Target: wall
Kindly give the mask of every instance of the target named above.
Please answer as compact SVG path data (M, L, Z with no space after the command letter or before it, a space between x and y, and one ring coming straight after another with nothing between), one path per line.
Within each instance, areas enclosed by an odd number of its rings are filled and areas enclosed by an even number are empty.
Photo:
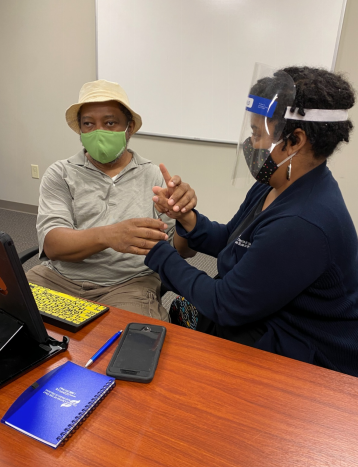
M356 98L356 105L350 110L349 115L355 126L351 139L348 145L344 145L340 151L333 155L329 165L341 188L344 198L354 222L358 231L358 185L357 181L358 167L358 65L357 54L358 32L357 24L358 16L358 2L355 0L348 0L346 10L335 69L337 71L343 72L355 88L357 93Z
M79 88L84 82L96 79L95 50L95 9L94 0L1 0L0 5L0 61L1 65L0 84L0 200L31 205L38 205L39 180L31 178L30 164L39 164L40 177L46 168L54 161L68 157L81 147L78 136L68 128L64 118L65 109L77 100Z
M39 181L31 178L30 164L40 164L40 174L54 161L74 154L80 147L78 136L67 127L64 118L64 110L77 99L79 89L84 82L95 79L95 17L94 0L30 0L13 0L0 3L0 42L7 45L0 49L2 67L0 101L1 106L0 125L0 201L0 207L7 202L23 203L37 206ZM245 189L232 186L231 175L234 167L236 147L232 146L141 136L134 136L129 146L155 163L164 162L171 174L179 174L195 188L199 198L198 209L212 218L224 223L234 214L243 198ZM345 146L332 160L330 165L340 185L356 226L358 229L358 211L356 181L358 162L355 153L358 146L358 132L356 130L349 145ZM338 54L336 70L346 70L347 76L358 90L358 63L356 56L358 5L357 0L348 0L347 9ZM358 127L358 105L351 112L351 117Z

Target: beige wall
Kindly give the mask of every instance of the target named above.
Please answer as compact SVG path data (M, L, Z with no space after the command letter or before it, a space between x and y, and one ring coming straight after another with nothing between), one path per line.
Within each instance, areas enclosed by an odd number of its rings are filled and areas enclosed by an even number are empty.
M0 0L0 7L0 143L0 200L37 205L38 199L39 180L32 179L30 165L35 164L39 165L41 176L46 168L56 160L66 158L80 148L79 137L67 127L64 117L64 110L77 99L80 86L85 82L96 79L95 52L95 9L94 0Z
M355 107L349 113L355 127L349 144L342 146L341 150L333 155L329 165L341 188L344 198L358 231L358 153L358 57L357 53L358 35L357 21L358 21L358 0L348 0L346 10L335 69L345 74L357 91Z
M0 84L1 123L0 128L0 200L37 205L39 181L31 178L30 164L39 164L41 176L46 167L56 160L74 154L80 146L78 138L67 126L64 120L64 110L77 99L79 89L84 82L95 79L95 11L94 0L1 0L0 5L0 42L7 45L0 48L1 69ZM164 162L172 174L176 173L195 187L199 197L198 209L213 219L224 223L234 214L243 198L245 190L231 186L231 176L235 161L235 146L138 136L132 138L130 146L144 156L156 163ZM358 162L355 154L358 143L358 132L356 130L349 145L344 147L332 160L330 165L339 183L355 223L358 228L358 206L356 202L356 174L358 170ZM358 61L356 57L358 6L358 0L348 0L347 9L339 49L336 69L344 71L358 90ZM351 117L358 127L358 105L351 112Z

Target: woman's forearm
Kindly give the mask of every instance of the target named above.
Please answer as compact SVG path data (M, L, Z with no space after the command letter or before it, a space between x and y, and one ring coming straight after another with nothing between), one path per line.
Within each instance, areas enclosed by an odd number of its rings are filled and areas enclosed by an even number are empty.
M184 259L190 258L195 256L197 252L189 247L187 239L185 239L181 237L175 232L174 237L174 241L173 243L176 250L177 250L181 257L186 258Z
M180 255L184 258L190 258L196 255L196 251L192 249L188 246L188 242L186 238L180 237L175 231L174 240L174 246ZM185 230L188 232L192 231L195 227L196 223L196 215L192 210L185 215L180 218L179 221Z
M196 215L194 211L191 211L184 215L183 215L179 218L178 219L181 224L186 231L188 233L192 231L195 227L196 225L197 219Z

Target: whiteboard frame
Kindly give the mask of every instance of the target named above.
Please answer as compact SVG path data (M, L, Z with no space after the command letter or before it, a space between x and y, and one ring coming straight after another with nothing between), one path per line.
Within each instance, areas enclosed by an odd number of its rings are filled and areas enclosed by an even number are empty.
M207 143L211 143L231 145L237 145L238 143L234 141L217 140L205 139L189 137L183 137L175 135L167 135L154 133L144 132L137 132L136 135L141 136L157 137L158 138L171 139L200 142ZM342 8L341 13L335 46L331 70L333 72L335 68L343 26L346 11L347 1L349 0L343 0ZM95 39L96 43L95 47L96 65L96 79L98 80L99 75L98 68L99 68L98 63L98 0L95 0Z
M344 0L342 7L341 16L338 29L336 43L334 53L331 70L332 72L335 70L336 62L338 54L339 47L343 26L345 14L346 12L347 0ZM97 77L98 75L98 67L97 69Z

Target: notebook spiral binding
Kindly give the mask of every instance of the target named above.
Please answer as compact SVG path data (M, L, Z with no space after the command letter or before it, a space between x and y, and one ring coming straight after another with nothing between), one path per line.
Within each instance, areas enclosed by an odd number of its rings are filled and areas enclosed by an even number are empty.
M115 386L115 381L109 381L90 401L72 421L56 439L59 441L65 436L63 440L60 444L61 447L68 441L82 424L95 409L106 396L112 391Z

